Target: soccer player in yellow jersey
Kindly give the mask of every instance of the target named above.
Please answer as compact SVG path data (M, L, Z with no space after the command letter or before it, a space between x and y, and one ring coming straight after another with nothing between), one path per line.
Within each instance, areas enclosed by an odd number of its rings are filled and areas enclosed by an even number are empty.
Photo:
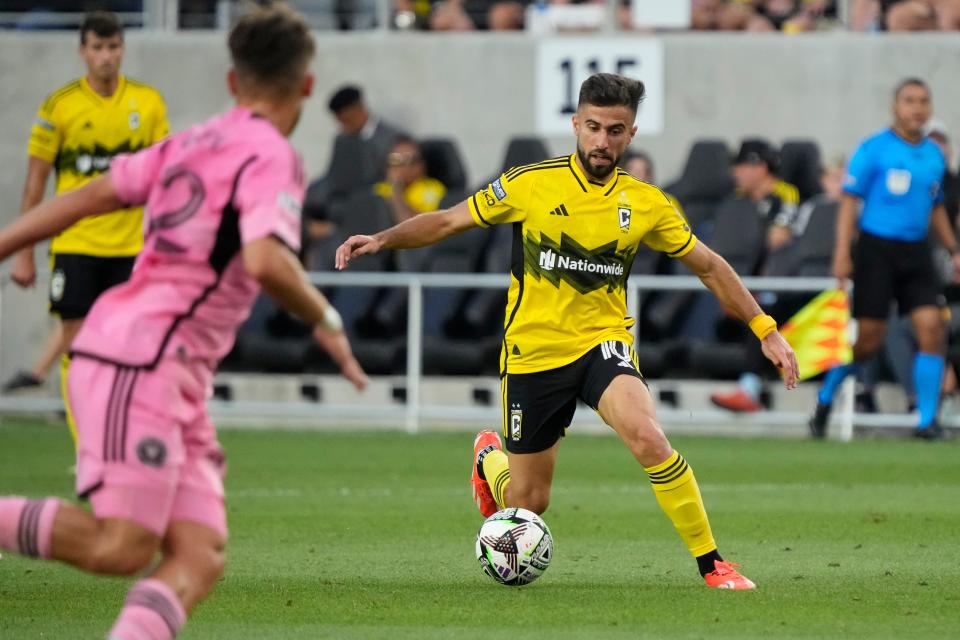
M670 445L656 419L653 401L639 371L629 329L634 321L626 315L625 283L640 242L680 260L695 273L714 294L754 330L767 357L783 370L785 386L795 388L798 369L795 354L728 264L697 239L660 190L616 168L636 130L635 117L645 89L641 82L613 74L595 74L582 83L577 111L571 122L578 142L575 154L509 170L486 188L449 210L422 214L372 236L351 236L337 249L336 266L344 269L352 258L386 249L421 247L470 228L506 223L513 224L513 261L501 362L504 453L497 433L482 431L474 442L473 493L482 514L488 516L503 507L523 507L542 514L548 507L554 468L562 436L572 419L579 398L592 407L617 433L648 475L657 500L696 560L700 573L711 588L752 589L755 585L719 556L692 468Z
M29 161L21 206L23 213L41 202L50 172L56 171L56 190L58 194L81 187L106 171L114 154L138 152L165 137L169 130L164 101L156 89L123 76L120 71L124 50L123 31L118 18L110 12L95 12L87 15L81 25L79 53L87 68L87 74L51 93L42 104L33 123L28 147ZM115 212L82 220L54 238L51 243L50 309L62 322L62 345L61 388L65 389L69 349L73 339L96 298L107 289L128 279L143 242L141 211L120 210ZM33 248L29 247L18 254L12 268L12 279L22 287L32 286L37 278ZM67 418L75 443L76 431L67 405Z

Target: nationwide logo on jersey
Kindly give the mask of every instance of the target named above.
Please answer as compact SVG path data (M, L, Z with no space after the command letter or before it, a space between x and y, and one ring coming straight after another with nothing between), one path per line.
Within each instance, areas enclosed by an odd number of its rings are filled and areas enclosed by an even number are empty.
M559 243L542 233L538 241L532 232L528 232L524 240L524 255L525 271L538 280L543 278L557 288L562 280L580 293L585 294L605 287L608 293L624 289L627 275L627 266L632 263L635 252L630 250L617 251L617 242L613 241L595 249L587 249L564 232Z
M128 141L112 149L99 144L88 147L82 146L70 149L62 149L56 160L56 167L58 172L86 176L96 175L104 172L109 169L110 163L114 156L125 153L134 153L147 147L143 144L133 145Z

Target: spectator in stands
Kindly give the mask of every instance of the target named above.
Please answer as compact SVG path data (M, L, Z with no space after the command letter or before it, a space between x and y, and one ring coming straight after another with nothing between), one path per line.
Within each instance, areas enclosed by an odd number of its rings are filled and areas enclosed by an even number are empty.
M779 163L778 154L763 140L745 140L733 162L733 175L737 188L737 198L748 198L756 205L757 214L766 226L765 248L768 255L787 246L794 236L794 229L797 222L798 191L796 187L779 179L776 174ZM738 387L733 393L712 393L710 401L722 408L739 412L752 412L762 409L760 398L762 390L761 374L767 370L763 363L758 361L751 345L745 343L748 355L748 370L740 376ZM777 309L770 314L780 323L788 317L784 310ZM786 308L786 303L773 306ZM795 305L791 304L791 311Z
M960 0L852 0L850 8L850 25L854 30L865 31L925 31L942 30L947 31L960 29Z
M399 223L420 213L438 210L441 201L446 193L446 187L438 180L426 175L426 166L419 144L411 137L401 136L396 141L386 159L386 180L375 184L375 191L389 203L394 222Z
M858 369L882 344L887 328L887 319L894 301L900 314L910 315L920 347L914 361L914 376L920 417L914 436L935 441L944 435L936 420L945 363L943 318L940 306L941 288L932 258L928 236L934 235L952 256L953 276L960 270L960 247L943 205L942 179L946 164L938 147L924 135L924 128L932 113L932 97L928 84L914 77L900 81L894 92L893 124L863 141L850 160L839 213L832 272L841 284L854 277L853 312L858 324L853 363L836 367L826 373L814 414L809 424L813 437L824 438L835 392L846 376ZM851 243L859 230L856 251L851 251Z
M960 217L960 175L952 167L952 159L953 155L950 139L945 127L941 121L932 119L925 126L926 136L938 145L945 159L946 169L943 180L944 196L944 205L951 223L956 227Z
M766 242L766 250L773 251L785 246L790 240L799 202L799 193L796 187L778 178L779 157L775 150L765 141L757 139L743 141L733 162L732 175L737 188L737 197L747 198L756 204L758 215L764 219L767 225Z
M340 126L340 132L335 139L327 173L310 185L307 199L304 205L304 235L307 243L318 242L330 237L336 231L336 223L330 219L329 210L331 205L355 192L368 189L386 177L386 158L398 137L404 135L399 128L373 114L365 103L361 89L354 85L346 85L337 89L329 98L328 107Z
M484 30L498 31L521 30L524 26L524 3L512 0L441 0L434 8L430 21L430 28L435 31L461 31Z
M361 89L354 85L346 85L336 90L330 98L328 104L329 109L340 126L341 132L338 137L355 137L362 141L366 154L364 166L356 168L363 172L364 182L369 185L385 177L385 159L397 138L402 134L400 129L372 113L365 103ZM331 164L337 161L334 153Z
M814 30L822 18L835 17L836 9L834 0L693 0L692 29L699 30L753 31L782 31L788 33Z

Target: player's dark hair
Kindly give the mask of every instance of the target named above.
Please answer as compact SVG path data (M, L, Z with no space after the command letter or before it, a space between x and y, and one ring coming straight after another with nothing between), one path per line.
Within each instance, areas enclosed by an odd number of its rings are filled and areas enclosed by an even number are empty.
M284 96L289 95L296 91L315 51L315 43L307 24L301 15L283 4L275 4L258 8L240 18L230 32L228 43L234 68L241 85L252 85L253 89Z
M346 85L336 90L331 96L328 102L328 107L331 112L336 114L345 109L362 102L362 93L359 87L352 85Z
M625 106L636 112L645 95L645 87L641 81L610 73L596 73L588 78L582 83L579 94L578 107L587 104L595 106Z
M93 11L85 15L79 29L81 46L86 44L88 33L92 33L101 38L109 38L118 34L123 37L123 29L119 19L116 14L108 11Z
M896 86L894 93L894 100L898 99L902 90L908 87L914 86L924 88L929 95L933 96L929 86L923 79L916 77L909 77L900 81Z

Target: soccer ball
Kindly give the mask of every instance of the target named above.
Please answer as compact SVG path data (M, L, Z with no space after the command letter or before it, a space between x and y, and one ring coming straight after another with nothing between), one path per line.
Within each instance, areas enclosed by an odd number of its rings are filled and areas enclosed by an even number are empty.
M546 524L537 514L523 508L508 508L496 512L483 523L477 535L476 546L476 555L483 571L498 583L510 586L528 585L542 575L549 565L553 555L553 539Z

